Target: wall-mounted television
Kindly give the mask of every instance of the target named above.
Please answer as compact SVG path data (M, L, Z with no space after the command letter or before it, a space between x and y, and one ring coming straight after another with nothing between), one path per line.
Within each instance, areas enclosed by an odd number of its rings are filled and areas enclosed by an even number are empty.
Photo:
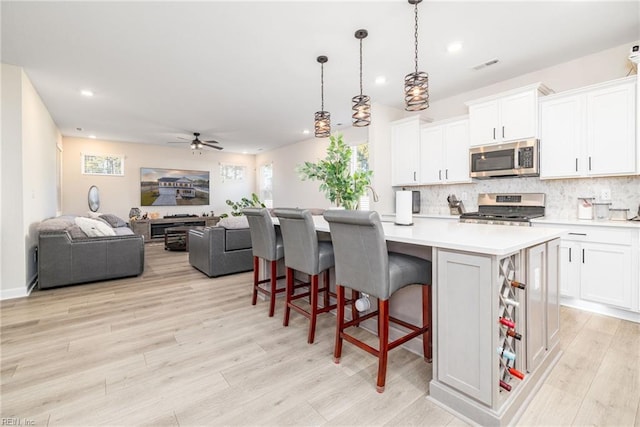
M141 168L141 182L140 186L141 196L141 206L176 206L209 205L210 195L210 179L208 171L200 171L173 169L147 168Z

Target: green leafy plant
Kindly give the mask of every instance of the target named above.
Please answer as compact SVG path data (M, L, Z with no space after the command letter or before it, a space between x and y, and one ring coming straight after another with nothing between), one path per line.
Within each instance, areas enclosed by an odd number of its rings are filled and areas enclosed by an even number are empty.
M252 193L250 198L244 197L239 201L235 202L231 200L226 200L226 204L232 208L231 216L243 216L242 210L247 207L266 207L264 203L260 201L256 193ZM230 216L226 213L219 216L223 218Z
M339 207L344 207L348 209L355 209L361 196L365 194L367 188L370 184L371 177L373 172L357 170L351 173L351 162L352 148L344 142L341 133L330 137L330 143L327 149L327 156L316 163L306 162L302 165L298 166L297 171L302 180L316 180L321 182L319 189L324 192L327 199Z

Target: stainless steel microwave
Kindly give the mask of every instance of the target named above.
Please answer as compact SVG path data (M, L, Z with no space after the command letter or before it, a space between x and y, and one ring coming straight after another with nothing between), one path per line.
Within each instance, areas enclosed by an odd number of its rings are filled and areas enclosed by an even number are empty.
M474 147L470 147L470 177L474 178L483 179L497 177L528 176L539 176L539 140L535 139L517 141L500 144L489 145Z

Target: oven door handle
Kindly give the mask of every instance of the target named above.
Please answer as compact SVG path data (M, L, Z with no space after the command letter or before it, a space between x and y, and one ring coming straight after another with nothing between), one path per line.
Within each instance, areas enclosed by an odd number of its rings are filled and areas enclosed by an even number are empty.
M521 154L519 148L517 151L517 163L516 168L521 168Z

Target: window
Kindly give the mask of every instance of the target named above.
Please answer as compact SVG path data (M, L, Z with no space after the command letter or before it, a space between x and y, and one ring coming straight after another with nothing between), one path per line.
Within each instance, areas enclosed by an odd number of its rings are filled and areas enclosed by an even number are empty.
M273 165L274 164L270 163L265 165L260 166L259 187L259 196L267 208L273 208L273 188L272 184L273 170Z
M358 170L365 171L369 170L369 149L368 142L352 146L352 150L351 167L352 172ZM370 210L370 204L369 195L368 191L365 195L361 196L358 205L358 210Z
M124 155L103 155L87 154L81 153L81 162L82 174L93 175L99 175L124 176Z
M244 181L245 175L246 166L242 165L224 164L220 163L221 182L230 181Z

